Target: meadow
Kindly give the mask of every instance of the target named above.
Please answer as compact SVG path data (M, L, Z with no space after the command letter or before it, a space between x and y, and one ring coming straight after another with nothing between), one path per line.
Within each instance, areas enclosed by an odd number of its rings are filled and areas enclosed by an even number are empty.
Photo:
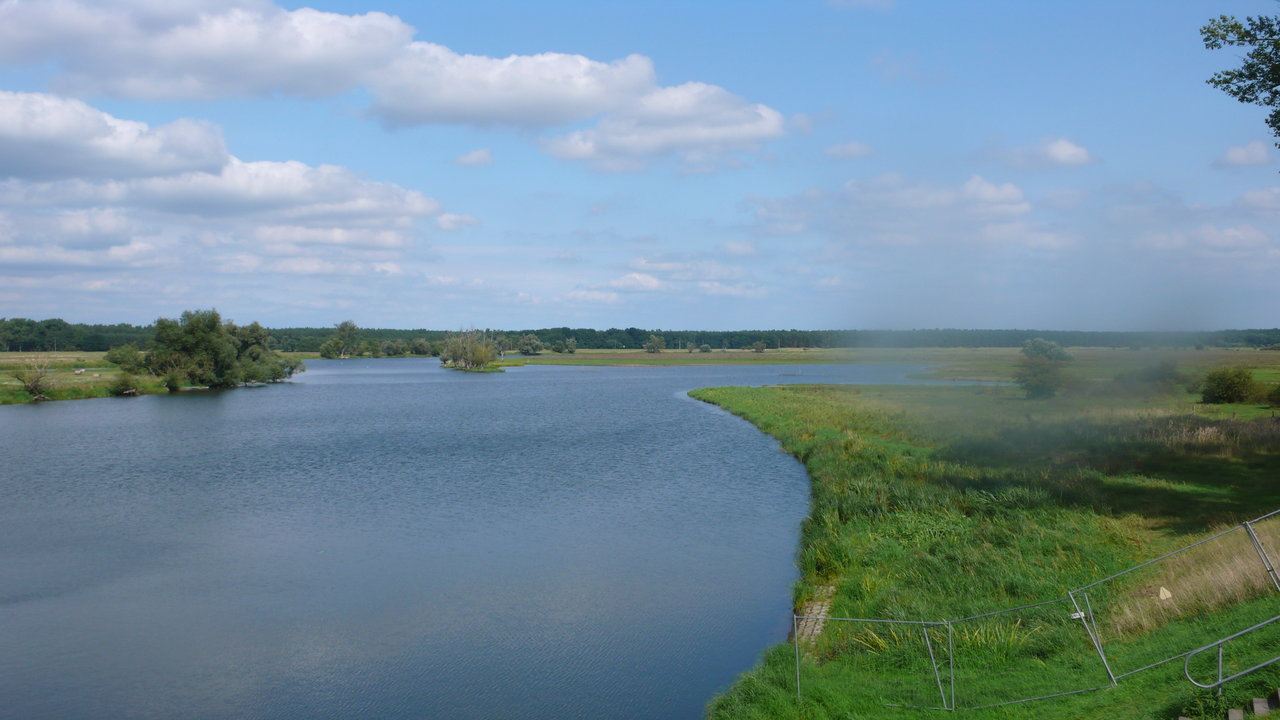
M1180 386L1145 386L1135 371L1158 359L1129 351L1073 349L1073 380L1066 392L1050 400L1026 400L1014 386L795 386L701 389L690 394L752 421L806 465L812 482L812 509L802 528L794 602L799 613L831 593L829 616L938 622L1063 598L1072 590L1280 507L1280 422L1267 406L1205 406ZM886 703L941 706L950 688L936 687L929 652L948 657L941 674L948 685L954 658L958 716L975 718L1224 717L1223 704L1274 692L1280 671L1274 667L1232 682L1223 697L1197 690L1183 678L1181 660L1122 678L1114 688L1036 702L975 710L965 708L1109 685L1096 653L1065 601L1015 613L956 624L949 639L939 626L831 622L801 656L802 698L797 702L793 647L777 646L708 708L711 718L915 718L931 711L890 707ZM1276 613L1280 603L1244 534L1237 532L1086 592L1116 674L1205 644ZM1008 378L1016 351L912 351L912 359L947 356L943 377ZM1275 378L1277 352L1189 351L1173 358L1186 373L1222 364L1253 365L1261 378ZM1239 669L1274 647L1275 627L1235 642L1226 664ZM1280 550L1280 518L1258 525L1263 541ZM887 351L856 352L889 358Z

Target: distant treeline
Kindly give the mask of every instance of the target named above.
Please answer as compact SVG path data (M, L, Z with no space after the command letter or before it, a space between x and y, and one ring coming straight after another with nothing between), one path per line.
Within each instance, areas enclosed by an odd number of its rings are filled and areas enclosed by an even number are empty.
M760 341L769 349L783 348L882 347L1020 347L1027 339L1042 338L1070 347L1259 347L1280 346L1280 328L1191 332L1115 332L1093 331L928 329L902 330L781 330L679 331L632 328L599 330L590 328L554 328L511 330L484 330L485 334L503 334L515 338L533 333L547 348L574 338L579 349L641 349L651 334L662 337L668 350L707 345L714 349L745 349ZM155 336L155 326L70 324L60 319L37 321L22 318L0 319L0 348L11 351L80 350L101 351L130 343L142 348ZM284 351L318 352L322 344L334 335L334 327L269 329L272 348ZM417 338L440 344L450 332L445 330L360 328L360 340L375 343L399 340L409 344Z

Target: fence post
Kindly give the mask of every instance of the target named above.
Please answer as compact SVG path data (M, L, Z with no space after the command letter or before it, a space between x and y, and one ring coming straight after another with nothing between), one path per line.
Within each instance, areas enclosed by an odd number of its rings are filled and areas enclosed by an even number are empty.
M1112 686L1117 685L1117 681L1107 660L1099 638L1092 624L1092 613L1087 593L1084 594L1089 612L1082 611L1073 592L1069 591L1069 597L1076 611L1071 617L1081 620L1089 637L1095 648L1103 665Z
M949 619L947 622L948 644L949 668L950 690L950 711L956 710L955 697L955 673L954 660L955 656L954 652L953 631L952 623Z
M1274 586L1279 593L1280 591L1280 577L1278 577L1276 568L1268 554L1256 534L1250 521L1245 521L1243 524Z
M793 611L793 638L795 650L796 693L797 697L797 708L799 709L801 699L800 678L800 657L798 623L797 617Z

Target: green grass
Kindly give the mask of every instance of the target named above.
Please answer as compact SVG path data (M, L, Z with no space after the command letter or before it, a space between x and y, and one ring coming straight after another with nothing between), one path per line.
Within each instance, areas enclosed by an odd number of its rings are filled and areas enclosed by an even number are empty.
M854 387L788 386L767 388L711 388L691 393L752 421L805 463L812 480L812 506L802 528L794 602L799 609L823 586L835 586L833 617L946 620L1062 597L1068 591L1280 506L1280 422L1224 417L1215 409L1195 405L1183 394L1087 392L1047 401L1024 401L1012 387ZM912 718L922 711L883 707L891 699L938 703L922 633L907 626L834 623L802 664L804 700L796 705L791 647L777 647L708 708L712 718ZM1132 575L1088 591L1104 641L1126 668L1203 644L1240 625L1280 613L1280 605L1261 582L1244 588L1221 559L1224 541ZM1108 683L1086 634L1061 606L1051 606L956 626L957 697L962 707ZM954 713L972 718L1173 718L1197 698L1178 666L1126 677L1117 688L1037 703ZM1254 693L1280 675L1274 671L1240 680L1231 692ZM1237 666L1262 651L1256 636L1236 643ZM1168 585L1174 594L1156 614L1144 610L1160 603L1157 590ZM1093 360L1097 378L1113 377L1119 363L1103 372Z

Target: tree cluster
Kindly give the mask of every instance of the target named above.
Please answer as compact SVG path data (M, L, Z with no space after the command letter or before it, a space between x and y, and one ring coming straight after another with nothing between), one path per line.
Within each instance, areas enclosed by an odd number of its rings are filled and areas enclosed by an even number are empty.
M492 365L498 356L499 352L495 343L479 331L475 329L451 334L445 340L439 354L441 365L466 370L478 370Z
M245 326L238 326L231 322L224 323L216 310L184 311L178 320L162 318L155 322L155 336L149 345L143 361L144 368L153 375L164 377L166 384L171 390L186 385L192 385L222 388L245 384L282 381L305 369L301 361L284 357L270 348L270 338L266 330L256 322Z

